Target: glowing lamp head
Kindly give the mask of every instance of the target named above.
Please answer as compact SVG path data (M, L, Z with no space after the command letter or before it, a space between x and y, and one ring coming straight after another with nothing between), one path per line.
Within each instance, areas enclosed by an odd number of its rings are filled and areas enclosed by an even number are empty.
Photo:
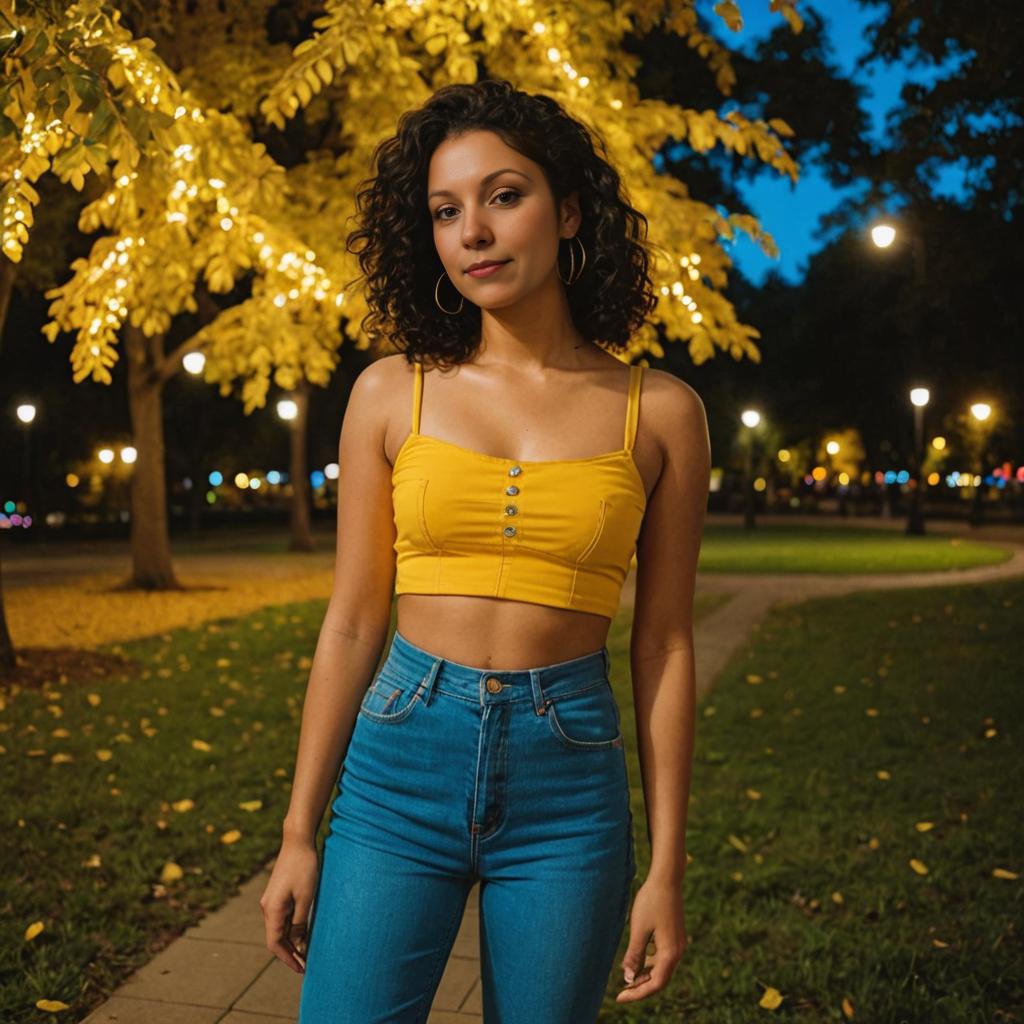
M988 419L991 413L991 407L986 403L975 403L971 405L970 410L972 414L977 420L982 421Z
M919 387L911 390L909 395L911 401L914 406L923 407L929 402L930 394L928 389Z
M896 231L891 225L883 223L873 227L870 232L873 243L880 248L886 248L890 246L895 239Z
M741 420L744 425L751 428L756 427L759 423L761 418L758 411L751 409L746 409L741 414Z

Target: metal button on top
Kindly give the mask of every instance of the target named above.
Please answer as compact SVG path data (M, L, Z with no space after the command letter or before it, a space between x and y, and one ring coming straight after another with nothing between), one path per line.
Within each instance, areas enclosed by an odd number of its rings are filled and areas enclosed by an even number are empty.
M506 537L513 537L517 533L515 526L508 526L504 528L503 532Z
M500 692L503 688L503 683L498 679L494 677L489 677L486 681L486 685L489 692L495 693Z
M505 507L505 514L511 516L516 515L518 510L516 505L510 504Z
M522 471L521 466L515 465L509 469L509 476L516 477L520 475Z
M506 494L513 496L519 494L519 488L514 485L509 485L506 489Z

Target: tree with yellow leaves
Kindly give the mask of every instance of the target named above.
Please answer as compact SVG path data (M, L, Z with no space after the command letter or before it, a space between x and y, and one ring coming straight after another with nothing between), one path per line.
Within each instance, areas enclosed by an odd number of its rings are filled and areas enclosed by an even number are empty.
M368 310L365 295L340 283L360 278L358 264L340 243L375 144L391 133L399 116L444 84L504 76L526 91L544 92L601 132L632 196L653 225L656 257L651 269L660 300L651 321L632 338L632 355L664 354L658 336L687 344L692 359L700 364L720 350L759 361L756 328L740 323L724 293L730 261L719 241L742 229L774 255L774 243L751 215L720 212L691 197L679 179L656 174L651 157L669 138L684 139L698 152L720 146L796 178L796 167L779 138L792 133L784 122L687 109L640 97L632 81L638 60L624 49L624 37L660 28L703 57L725 95L735 82L727 48L701 29L692 0L673 4L588 2L502 5L427 0L415 5L382 5L359 0L328 0L311 36L290 47L268 39L267 24L297 16L288 4L226 2L162 3L153 8L151 29L177 57L178 75L160 58L157 43L122 26L120 11L105 0L81 0L50 21L39 5L0 1L8 32L0 40L6 75L0 93L0 189L6 257L18 261L32 224L33 181L48 168L79 190L90 171L104 178L105 190L82 212L81 229L104 232L67 281L50 291L52 320L43 330L52 342L61 330L74 331L73 378L108 383L124 340L137 454L132 506L133 584L152 587L175 586L167 539L162 450L162 389L189 350L205 353L205 379L226 395L240 381L246 412L263 405L271 382L288 389L328 382L344 333L356 347L366 347L360 324ZM318 143L285 171L256 137L270 125L286 135L301 118L301 129L319 132ZM200 311L204 322L197 332L165 350L176 316ZM797 33L802 25L793 0L769 0ZM722 1L714 10L733 29L741 23L739 5ZM223 307L213 296L230 294L238 299Z

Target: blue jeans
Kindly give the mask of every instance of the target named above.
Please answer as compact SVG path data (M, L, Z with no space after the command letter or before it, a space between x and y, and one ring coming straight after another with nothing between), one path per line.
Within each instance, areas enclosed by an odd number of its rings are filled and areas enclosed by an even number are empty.
M485 1024L587 1024L597 1018L624 925L636 870L627 774L619 712L610 684L608 647L573 659L531 669L495 671L446 660L417 647L395 631L386 659L362 701L339 777L311 920L298 1024L423 1024L458 932L470 887L479 880L481 978Z

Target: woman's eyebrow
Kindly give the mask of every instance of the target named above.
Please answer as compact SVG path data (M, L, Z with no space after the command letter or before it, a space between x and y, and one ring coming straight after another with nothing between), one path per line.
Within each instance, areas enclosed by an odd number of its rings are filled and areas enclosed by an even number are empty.
M518 174L530 181L532 181L529 175L514 168L501 168L486 175L481 181L481 188L485 187L491 180L503 173L511 173ZM435 196L446 195L451 196L455 194L447 190L434 190L428 194L428 200Z

